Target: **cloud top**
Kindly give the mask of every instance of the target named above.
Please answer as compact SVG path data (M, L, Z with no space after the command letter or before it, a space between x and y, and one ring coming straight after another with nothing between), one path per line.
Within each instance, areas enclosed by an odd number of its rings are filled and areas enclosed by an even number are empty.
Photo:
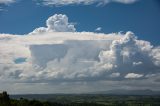
M48 27L43 27L37 28L32 32L29 34L35 34L49 32L75 32L76 30L73 24L68 22L68 17L66 15L60 14L56 14L50 17L46 20L46 26Z

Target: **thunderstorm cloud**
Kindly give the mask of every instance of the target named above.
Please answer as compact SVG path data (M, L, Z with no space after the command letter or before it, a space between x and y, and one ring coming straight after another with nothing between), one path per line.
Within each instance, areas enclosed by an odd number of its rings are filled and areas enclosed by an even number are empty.
M44 85L46 83L48 88L57 83L61 85L55 85L54 91L58 92L60 86L64 86L64 90L72 86L71 85L78 89L77 85L81 85L82 92L84 88L86 90L92 89L90 87L96 86L94 83L100 84L102 88L106 89L106 85L108 89L120 87L129 87L134 88L139 85L144 84L143 87L146 88L157 89L160 87L159 83L160 67L160 46L153 46L150 42L138 39L134 33L129 31L124 34L122 33L115 33L107 34L88 32L76 32L75 26L68 21L68 16L60 14L56 14L48 18L46 22L46 27L37 28L32 32L23 36L17 35L4 34L0 34L0 83L5 83L3 82L11 83L13 88L15 86L27 87L40 88L43 84L43 89L46 89ZM10 85L3 85L4 88ZM128 78L132 82L128 83ZM21 88L17 87L15 91ZM52 92L51 88L48 92ZM153 85L156 88L152 88ZM32 86L33 82L35 84Z

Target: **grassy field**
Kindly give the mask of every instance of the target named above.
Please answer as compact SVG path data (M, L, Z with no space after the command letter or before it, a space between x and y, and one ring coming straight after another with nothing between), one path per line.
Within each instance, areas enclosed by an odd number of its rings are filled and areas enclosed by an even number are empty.
M28 100L32 101L33 100L37 100L43 102L47 101L48 102L53 103L57 103L66 106L80 106L78 105L87 106L94 106L92 105L99 106L160 106L160 96L139 96L119 95L105 95L99 94L101 95L95 94L89 94L73 95L69 95L57 94L49 95L45 94L47 95L12 95L11 97L15 99L20 101L23 100ZM52 105L55 106L57 105Z

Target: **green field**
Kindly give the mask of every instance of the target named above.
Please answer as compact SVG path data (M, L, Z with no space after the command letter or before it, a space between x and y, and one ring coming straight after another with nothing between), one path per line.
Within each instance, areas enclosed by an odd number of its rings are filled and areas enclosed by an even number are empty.
M11 95L9 96L6 92L2 92L4 93L0 94L0 106L160 106L160 96L156 95L158 96L153 95L151 96L139 96L133 95L135 96L127 95L112 95L94 94L40 94L22 95Z

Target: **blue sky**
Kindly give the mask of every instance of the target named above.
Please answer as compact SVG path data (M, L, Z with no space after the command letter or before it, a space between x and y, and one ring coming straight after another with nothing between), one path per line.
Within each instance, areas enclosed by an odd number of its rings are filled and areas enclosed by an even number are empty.
M36 1L28 0L19 0L18 2L11 4L8 6L5 5L1 6L4 10L5 11L0 11L0 33L19 34L25 34L30 32L34 29L41 26L45 26L45 21L48 17L53 15L54 14L66 14L69 18L70 22L72 22L76 24L76 28L78 32L85 31L94 32L97 27L102 27L102 30L100 32L104 33L108 33L124 31L124 32L128 31L132 31L133 32L141 39L143 39L149 41L153 44L156 45L160 44L159 40L160 38L160 20L159 22L160 16L160 2L157 0L139 0L138 2L131 4L127 4L117 3L113 2L103 6L97 6L97 4L87 5L77 5L71 4L73 5L57 6L45 6L41 4L39 5L38 6Z
M104 91L116 89L137 90L141 89L160 90L160 30L160 0L79 0L4 0L0 0L0 86L0 90L4 90L14 94L41 93L83 93L99 91Z

